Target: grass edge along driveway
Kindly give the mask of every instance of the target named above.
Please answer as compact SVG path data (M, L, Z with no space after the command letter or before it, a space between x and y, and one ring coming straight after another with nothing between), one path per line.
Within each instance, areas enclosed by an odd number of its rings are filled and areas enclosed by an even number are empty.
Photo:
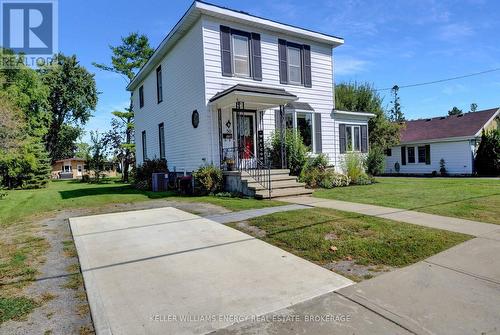
M373 267L402 267L415 263L472 238L472 236L369 216L323 208L314 208L302 210L276 213L247 220L248 224L258 228L263 236L259 237L250 230L241 230L287 251L320 265L325 265L332 262L348 260L358 264ZM240 229L237 224L233 223L232 228ZM339 272L340 274L349 276L348 273ZM333 245L337 250L330 249ZM350 278L356 280L361 278Z
M338 200L397 208L412 210L428 213L496 224L500 224L500 180L475 178L421 178L399 177L376 178L377 183L371 185L351 186L340 188L315 190L313 197Z

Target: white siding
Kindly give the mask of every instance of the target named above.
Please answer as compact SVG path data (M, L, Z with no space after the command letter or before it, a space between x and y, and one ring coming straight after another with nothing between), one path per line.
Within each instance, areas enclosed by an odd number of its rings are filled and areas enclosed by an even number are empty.
M203 25L204 56L205 70L205 102L217 93L238 83L283 88L289 92L298 96L300 102L307 102L313 107L315 111L322 114L322 151L328 155L333 162L334 146L333 122L331 115L333 107L333 74L332 51L330 46L290 37L285 35L277 35L268 31L203 16ZM220 25L226 25L233 28L251 32L259 33L261 37L262 67L262 81L256 81L250 78L228 77L222 76L220 46ZM292 42L311 45L311 64L312 88L290 85L281 85L279 79L278 44L278 38L282 38ZM265 112L264 122L265 135L268 136L275 127L274 112L270 110ZM218 146L216 113L213 117L212 150L214 162L218 159L217 145Z
M467 141L442 142L430 143L431 160L431 164L427 165L424 163L418 163L418 146L424 146L425 144L406 144L406 146L414 146L416 154L416 163L408 163L405 165L401 165L401 147L399 146L392 148L392 156L386 158L386 173L396 173L394 166L397 161L400 165L400 173L423 174L429 174L435 171L439 174L440 167L439 164L441 158L445 159L445 166L448 174L471 174L473 167L472 151L470 142L466 140Z
M201 25L199 20L161 61L163 80L163 102L157 104L156 87L156 71L151 71L143 83L144 87L144 107L139 109L139 86L134 92L134 106L136 126L135 132L137 164L141 164L143 160L142 154L141 135L142 131L146 129L147 137L147 148L148 158L159 157L159 145L158 124L164 121L165 129L165 135L166 157L170 170L191 171L203 164L202 158L209 160L209 148L207 144L210 140L209 133L210 126L204 96L203 59ZM193 128L191 121L192 111L196 109L200 115L200 122L198 128Z

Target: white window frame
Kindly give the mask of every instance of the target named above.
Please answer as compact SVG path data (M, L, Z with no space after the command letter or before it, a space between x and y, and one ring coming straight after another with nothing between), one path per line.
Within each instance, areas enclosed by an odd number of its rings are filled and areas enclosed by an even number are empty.
M311 148L310 153L315 153L316 144L315 141L315 136L316 132L314 118L314 112L306 110L288 110L290 111L285 111L285 121L286 119L286 114L292 114L293 128L294 131L298 131L297 113L301 113L310 114L311 116L312 129L311 140Z
M302 85L302 76L303 76L302 72L302 68L301 49L300 48L289 45L288 44L286 48L287 54L287 69L288 83L294 85ZM289 54L289 49L293 49L298 51L299 55L299 65L291 65ZM299 82L291 80L291 73L290 68L293 67L297 68L297 66L299 71Z
M249 38L246 36L238 34L231 34L231 52L233 71L233 75L239 77L250 78L251 76L250 52L250 49ZM237 39L245 39L247 47L247 67L248 73L240 73L236 72L236 66L235 61L237 56L241 61L242 57L241 55L236 56L234 48L234 41L235 37Z
M346 131L345 135L346 141L346 152L361 152L362 142L361 129L361 125L358 125L346 124ZM359 133L358 139L359 137L359 150L355 150L355 138L354 134L355 134L354 128L358 128L359 130L358 135ZM351 128L351 150L349 150L349 145L347 142L347 128Z

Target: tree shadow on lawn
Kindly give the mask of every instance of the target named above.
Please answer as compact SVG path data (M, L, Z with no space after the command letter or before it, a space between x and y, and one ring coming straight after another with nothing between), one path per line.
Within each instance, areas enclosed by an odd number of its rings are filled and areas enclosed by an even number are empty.
M168 197L181 196L175 192L171 191L161 192L156 192L140 190L136 189L131 186L127 185L128 186L118 186L102 187L84 188L71 190L67 190L59 191L62 199L68 199L86 197L90 196L111 195L142 195L146 196L150 199L159 199Z

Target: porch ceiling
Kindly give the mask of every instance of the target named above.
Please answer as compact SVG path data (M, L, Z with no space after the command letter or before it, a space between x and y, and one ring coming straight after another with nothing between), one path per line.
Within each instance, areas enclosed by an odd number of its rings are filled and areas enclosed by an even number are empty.
M281 105L285 105L298 99L296 95L290 93L283 89L279 88L245 85L238 84L229 88L214 95L209 101L210 104L216 108L236 107L236 102L244 102L246 107L253 106L265 109L273 108Z

